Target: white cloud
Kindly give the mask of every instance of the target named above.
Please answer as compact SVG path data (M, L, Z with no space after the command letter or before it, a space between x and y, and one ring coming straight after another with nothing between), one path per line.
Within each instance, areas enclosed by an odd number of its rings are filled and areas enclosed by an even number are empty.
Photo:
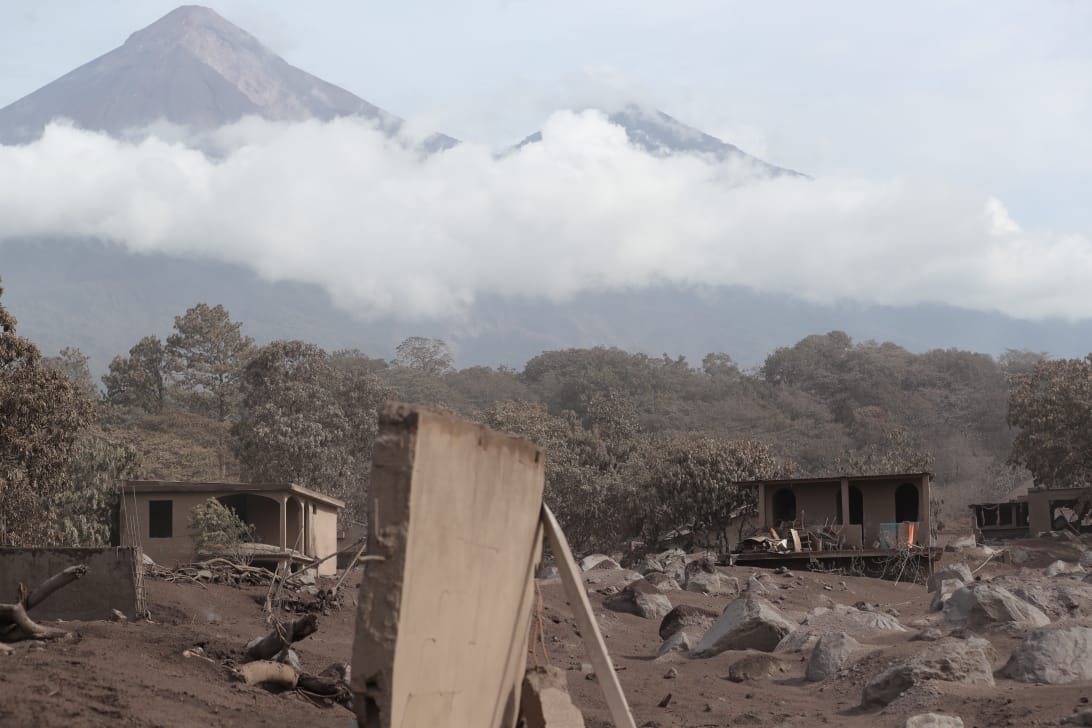
M554 114L543 128L543 142L498 158L485 146L466 144L426 158L358 120L278 124L249 119L212 134L215 157L153 136L127 142L54 124L34 145L0 148L0 237L94 236L115 241L131 251L207 257L249 266L265 277L324 285L338 304L363 315L452 317L482 293L560 299L585 290L627 289L662 283L693 285L739 284L819 301L845 299L898 306L933 301L1027 317L1054 315L1076 318L1092 317L1092 240L1085 236L1022 230L993 197L920 181L847 178L753 179L750 170L688 157L656 158L629 146L623 131L595 112Z

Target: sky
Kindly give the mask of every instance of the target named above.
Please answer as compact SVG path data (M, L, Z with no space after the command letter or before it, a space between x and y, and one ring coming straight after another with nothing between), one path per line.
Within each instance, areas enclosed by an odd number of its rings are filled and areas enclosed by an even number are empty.
M119 239L130 248L251 260L262 250L261 274L318 282L349 309L384 310L394 304L383 280L423 256L434 264L421 269L416 299L422 315L459 307L481 292L524 292L557 298L590 288L624 288L666 281L715 285L745 283L821 301L848 289L868 302L901 305L933 300L1020 316L1092 317L1092 200L1092 3L1087 0L860 2L692 2L467 0L460 2L322 2L227 0L210 5L292 63L413 122L471 143L430 163L409 157L355 123L293 129L251 122L225 132L225 149L241 151L252 134L266 159L240 155L222 165L154 140L127 145L61 128L26 151L0 148L0 179L2 235L94 234ZM5 0L0 25L0 107L107 51L175 6L158 0ZM641 101L771 162L810 174L816 183L763 182L741 190L736 174L691 161L657 160L634 151L597 115L554 112L615 104L619 99ZM350 237L324 228L284 198L277 171L288 168L309 188ZM361 282L338 265L364 238L400 246ZM499 161L487 154L546 126L551 132L541 147ZM99 160L100 177L74 186L64 161L75 153ZM243 206L274 215L262 228L234 229L225 214ZM200 248L215 226L189 224L193 220L218 221L232 230L231 250ZM523 241L535 241L546 254L536 275L521 275ZM401 194L346 200L344 191L363 185ZM70 209L63 226L49 212L62 185ZM372 166L367 174L343 164L345 143ZM149 203L143 210L118 208L136 194ZM306 256L292 240L318 239ZM557 213L582 207L581 214L560 222ZM208 191L218 190L224 203L210 206Z

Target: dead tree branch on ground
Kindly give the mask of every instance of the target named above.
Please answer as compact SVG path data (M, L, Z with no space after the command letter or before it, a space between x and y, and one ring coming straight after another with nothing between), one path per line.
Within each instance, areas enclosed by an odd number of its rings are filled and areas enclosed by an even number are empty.
M87 569L86 565L75 565L67 568L49 578L28 594L25 586L20 585L17 602L10 604L0 603L0 642L15 642L25 640L40 640L57 639L67 637L70 633L65 630L41 626L30 619L27 612L42 602L55 592L86 574Z

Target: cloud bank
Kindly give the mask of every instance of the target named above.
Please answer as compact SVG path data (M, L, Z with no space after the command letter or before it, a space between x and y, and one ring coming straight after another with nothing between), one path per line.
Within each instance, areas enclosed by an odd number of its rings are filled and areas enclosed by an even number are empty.
M629 144L624 131L595 112L558 112L543 126L543 140L499 157L485 146L467 144L427 157L359 120L281 124L249 119L217 131L202 141L215 155L153 135L129 142L53 124L39 141L25 146L0 146L0 238L77 236L110 240L134 253L154 252L215 259L247 266L266 278L320 284L340 306L364 316L457 317L481 294L564 300L584 291L628 290L663 284L694 286L742 285L819 302L846 300L895 306L934 302L1022 317L1092 318L1092 239L1084 235L1020 229L1000 201L984 194L911 180L761 178L745 167L696 158L650 156Z

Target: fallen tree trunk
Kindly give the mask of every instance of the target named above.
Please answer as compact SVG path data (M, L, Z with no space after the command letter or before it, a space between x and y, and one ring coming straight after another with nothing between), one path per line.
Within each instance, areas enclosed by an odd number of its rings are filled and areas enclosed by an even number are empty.
M75 565L67 568L44 581L34 591L27 594L25 586L20 585L18 601L12 604L0 604L0 642L15 642L25 640L47 640L67 637L70 633L65 630L42 626L32 621L26 612L42 602L55 592L86 574L87 569L86 565Z
M246 657L251 660L271 660L291 644L300 640L316 632L318 628L317 615L309 614L294 621L283 624L278 624L270 634L263 638L255 640L248 644L245 653Z

